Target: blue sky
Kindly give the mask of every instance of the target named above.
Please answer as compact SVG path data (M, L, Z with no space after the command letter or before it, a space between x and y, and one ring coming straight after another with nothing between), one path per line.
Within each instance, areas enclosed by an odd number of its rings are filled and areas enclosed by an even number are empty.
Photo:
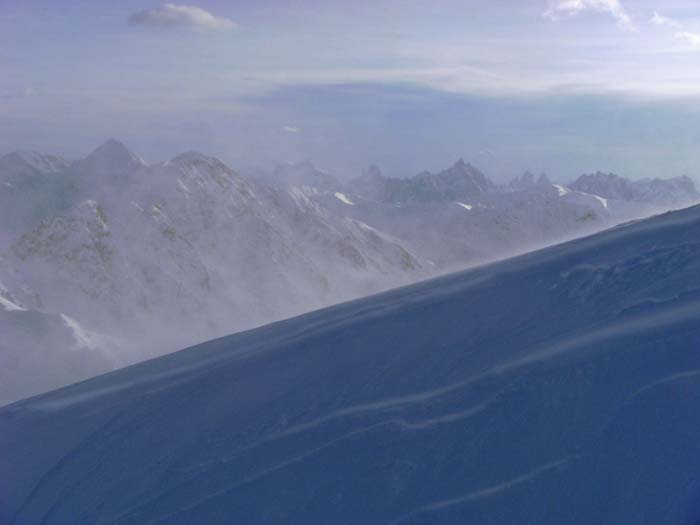
M120 138L148 160L159 160L191 148L216 155L240 167L308 158L345 176L354 174L373 161L391 175L409 175L425 169L438 169L463 156L500 180L526 169L543 170L564 181L584 171L611 170L632 177L700 174L700 5L691 0L491 0L487 1L353 0L200 1L172 4L134 0L119 2L64 0L2 0L0 10L0 152L27 147L74 157L83 155L107 137Z

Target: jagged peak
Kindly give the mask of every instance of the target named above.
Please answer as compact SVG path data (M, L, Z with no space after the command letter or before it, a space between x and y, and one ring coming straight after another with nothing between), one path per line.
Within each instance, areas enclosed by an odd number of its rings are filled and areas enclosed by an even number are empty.
M111 138L96 148L85 160L90 163L97 163L105 165L112 168L120 168L126 166L134 167L145 166L146 164L142 159L133 153L121 142L113 138Z
M539 176L535 176L533 172L529 170L527 170L520 175L514 177L509 183L509 187L513 189L525 189L546 186L548 187L552 184L549 178L543 171Z
M548 175L544 172L541 172L537 180L537 184L540 185L551 185L551 180Z
M594 173L585 173L579 176L579 179L586 178L592 178L614 180L627 180L626 177L621 176L611 172L608 173L598 170Z
M456 171L462 173L462 172L475 173L482 173L478 169L469 162L465 162L463 158L459 158L451 167L446 170L452 172Z
M463 173L478 174L483 175L481 171L469 162L465 162L463 158L459 158L451 167L442 171L445 172L454 172Z

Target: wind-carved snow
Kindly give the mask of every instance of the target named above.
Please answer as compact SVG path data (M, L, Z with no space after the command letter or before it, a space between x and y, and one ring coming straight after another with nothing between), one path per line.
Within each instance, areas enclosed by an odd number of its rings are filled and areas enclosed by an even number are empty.
M465 203L459 202L457 202L455 203L467 210L472 210L473 206Z
M688 379L700 379L700 369L696 370L692 370L669 375L670 376L663 377L648 384L639 389L630 396L630 399L634 398L661 385L666 385L678 381L682 381Z
M350 200L344 193L339 192L335 192L334 195L336 198L345 204L352 206L356 204Z
M647 525L697 522L697 473L700 468L700 420L694 416L700 396L699 312L700 308L700 208L691 208L614 228L606 232L518 257L322 310L224 338L5 407L0 414L0 476L14 482L0 494L0 523L215 523L222 519L243 523L481 523L486 515L500 524L520 523L525 515L544 525L608 523Z
M491 487L480 489L462 496L450 499L439 501L423 506L390 523L397 524L403 523L418 515L427 514L442 510L453 506L466 504L496 495L532 480L550 471L560 470L567 464L568 460L564 459L548 463L537 468L527 473Z

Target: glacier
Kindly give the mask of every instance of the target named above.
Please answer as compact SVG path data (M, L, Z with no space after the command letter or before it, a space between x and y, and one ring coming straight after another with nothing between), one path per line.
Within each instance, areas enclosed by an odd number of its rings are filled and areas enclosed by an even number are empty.
M700 518L700 206L621 225L600 233L527 254L364 298L218 339L0 408L0 522L10 524L169 524L216 523L452 524L698 524Z

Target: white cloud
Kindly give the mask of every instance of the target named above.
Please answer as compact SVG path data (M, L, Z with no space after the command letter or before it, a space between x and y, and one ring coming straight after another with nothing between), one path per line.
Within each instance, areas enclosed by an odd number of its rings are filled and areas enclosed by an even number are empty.
M650 21L655 25L666 26L677 28L681 27L681 24L675 20L671 19L671 18L660 15L658 12L654 12L653 16Z
M301 130L301 128L293 126L285 126L282 128L285 132L292 133L299 133Z
M678 40L681 41L693 50L700 49L700 33L687 31L684 24L678 21L668 17L660 15L658 12L654 12L653 16L650 21L657 26L664 26L678 30L674 33L674 37Z
M563 16L573 16L585 11L589 11L607 13L617 20L619 27L632 28L632 19L624 8L619 0L550 0L549 8L544 12L544 16L554 20L558 20Z
M129 23L133 25L144 26L174 28L178 27L189 28L199 30L227 30L235 28L236 24L228 18L218 17L203 9L195 6L179 5L167 3L160 7L151 9L146 9L132 14L129 18Z
M694 33L686 31L680 31L675 34L675 38L683 41L695 49L700 49L700 33Z

